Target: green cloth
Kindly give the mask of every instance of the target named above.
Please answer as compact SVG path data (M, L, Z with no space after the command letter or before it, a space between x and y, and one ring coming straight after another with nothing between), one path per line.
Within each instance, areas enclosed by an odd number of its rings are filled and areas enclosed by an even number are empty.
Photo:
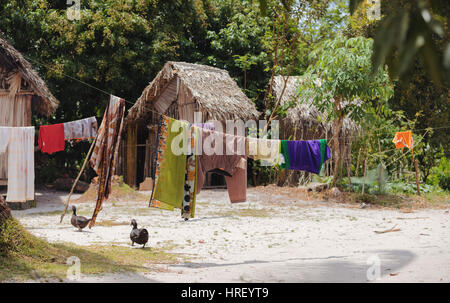
M325 139L320 139L320 148L321 160L319 170L319 175L321 170L321 169L324 162L325 155L327 146L327 140Z
M160 139L158 143L158 147L161 156L158 160L159 164L159 174L153 198L172 207L181 208L183 199L183 194L185 177L186 159L186 154L178 151L179 155L174 152L176 147L183 146L187 141L187 136L188 124L184 122L176 120L170 118L166 120L169 124L160 132Z
M287 140L281 140L280 147L280 152L283 156L285 161L284 162L284 163L280 165L280 168L285 169L289 169L290 167L290 162L288 146Z

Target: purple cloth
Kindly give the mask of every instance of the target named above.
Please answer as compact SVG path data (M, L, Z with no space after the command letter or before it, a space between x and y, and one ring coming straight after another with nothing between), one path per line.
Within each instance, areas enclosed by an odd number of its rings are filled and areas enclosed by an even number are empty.
M205 129L211 130L215 130L215 128L214 123L209 122L207 123L194 123L191 125Z
M290 169L301 170L313 173L319 174L322 164L331 157L330 150L327 145L324 154L324 158L322 162L321 157L320 140L309 140L307 141L287 141L288 147L290 165Z

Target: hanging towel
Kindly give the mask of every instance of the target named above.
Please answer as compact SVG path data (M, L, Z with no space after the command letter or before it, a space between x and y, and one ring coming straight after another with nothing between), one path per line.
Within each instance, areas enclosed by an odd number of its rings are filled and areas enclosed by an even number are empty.
M280 164L280 168L285 169L290 169L290 162L288 146L288 141L286 140L281 140L280 145L280 158L279 162Z
M325 139L320 139L320 148L321 160L319 170L318 168L319 174L321 170L323 165L325 162L326 161L331 158L331 152L327 143L327 140Z
M204 183L206 172L217 168L229 173L232 177L225 177L230 201L233 203L246 201L247 177L247 157L245 152L246 146L246 137L227 134L205 129L199 129L201 140L203 147L201 154L198 157L197 184L197 193L199 193Z
M287 145L289 154L289 169L301 170L317 174L319 174L323 163L330 158L331 154L328 146L325 140L309 140L307 141L287 141Z
M413 148L413 141L412 132L410 131L406 131L404 132L396 132L396 133L393 139L393 143L394 143L397 149L403 148L404 147L408 147L409 149Z
M64 123L64 132L65 140L85 140L94 139L97 134L97 127L98 129L97 121L95 117L92 117L79 120Z
M9 143L11 132L11 127L0 127L0 154L6 152Z
M261 165L268 166L272 166L277 164L280 152L280 140L266 139L247 137L246 143L247 147L247 155L255 160L262 160Z
M8 148L8 176L7 201L10 202L24 202L34 200L34 181L35 177L34 170L34 153L35 131L35 127L11 127L11 133Z
M150 207L160 207L168 204L169 208L181 208L183 199L185 175L186 169L187 143L187 137L188 123L173 119L166 116L162 116L158 132L158 138L157 157L154 184L150 202Z
M64 132L64 126L63 122L58 124L40 126L39 130L38 145L40 150L44 153L52 154L59 151L63 151L65 149Z
M111 191L111 183L115 170L117 159L123 124L123 120L125 108L125 100L111 95L100 127L99 132L92 156L91 155L90 163L94 170L98 175L98 194L96 204L89 227L91 228L94 226L96 218L101 208L103 201L107 199Z

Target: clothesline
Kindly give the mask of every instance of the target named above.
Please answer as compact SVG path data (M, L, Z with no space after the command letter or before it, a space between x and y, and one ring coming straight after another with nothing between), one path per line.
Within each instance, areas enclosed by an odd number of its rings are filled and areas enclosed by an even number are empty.
M57 72L61 74L63 74L62 75L78 82L92 88L109 96L114 94L105 91L105 90L101 89L81 80L66 74L59 71ZM432 128L432 127L420 129L412 129L410 130L416 132L419 131L426 131L432 129L432 130L441 129L449 129L450 125L445 126L441 127L436 127ZM56 71L55 69L45 64L31 58L27 56L23 55L26 59L43 66L51 70ZM357 138L362 136L357 135L353 135L351 136L341 136L337 137L340 139L349 138ZM163 115L163 114L150 108L146 107L146 111L147 110L158 115ZM131 105L135 105L135 102L131 102L126 100L122 98L125 102ZM379 130L386 127L388 126L385 126L378 129Z

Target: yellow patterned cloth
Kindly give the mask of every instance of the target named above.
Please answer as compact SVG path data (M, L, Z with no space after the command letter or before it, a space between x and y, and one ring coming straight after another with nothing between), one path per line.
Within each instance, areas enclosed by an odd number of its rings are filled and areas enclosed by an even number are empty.
M154 187L152 193L150 203L150 207L154 207L170 209L182 207L186 163L188 123L176 120L166 116L162 116L158 132L158 141Z

